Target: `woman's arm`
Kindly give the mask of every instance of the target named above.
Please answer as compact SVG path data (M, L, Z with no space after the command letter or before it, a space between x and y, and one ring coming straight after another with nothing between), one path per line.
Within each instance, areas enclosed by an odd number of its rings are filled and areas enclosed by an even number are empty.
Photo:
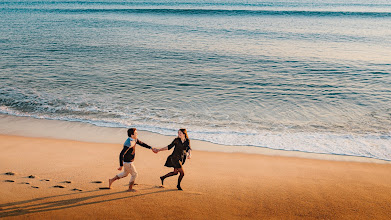
M161 151L168 150L168 146L158 149L157 148L157 152Z
M188 145L186 151L187 149L187 158L190 159L191 159L191 153L192 149L190 145L190 141L188 138Z
M169 150L173 147L175 146L175 140L176 140L175 138L172 142L172 143L165 147L158 149L157 148L158 153L160 151Z

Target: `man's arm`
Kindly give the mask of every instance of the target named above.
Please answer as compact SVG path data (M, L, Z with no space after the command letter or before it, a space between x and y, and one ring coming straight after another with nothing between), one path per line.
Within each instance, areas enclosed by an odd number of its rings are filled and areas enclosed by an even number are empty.
M143 142L138 139L137 138L137 142L135 142L139 145L148 149L152 149L152 147L147 144Z
M124 158L124 154L126 153L129 148L129 147L124 145L124 146L121 152L120 153L119 157L120 167L124 166L123 165Z

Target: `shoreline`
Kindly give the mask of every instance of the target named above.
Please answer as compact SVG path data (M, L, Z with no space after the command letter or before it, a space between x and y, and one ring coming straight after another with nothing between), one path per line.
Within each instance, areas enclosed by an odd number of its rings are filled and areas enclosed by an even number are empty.
M0 134L16 136L59 139L97 143L118 144L123 144L123 139L126 134L127 128L100 127L89 123L66 121L51 119L40 119L27 116L16 116L5 114L0 114ZM224 145L198 140L192 140L192 148L199 151L214 152L237 153L291 157L337 161L343 161L386 164L391 164L391 161L383 160L374 158L354 156L331 154L316 153L297 151L279 150L262 147L248 146ZM146 140L154 146L161 147L167 146L172 140L173 136L169 136L142 130L139 130L139 134L141 140Z

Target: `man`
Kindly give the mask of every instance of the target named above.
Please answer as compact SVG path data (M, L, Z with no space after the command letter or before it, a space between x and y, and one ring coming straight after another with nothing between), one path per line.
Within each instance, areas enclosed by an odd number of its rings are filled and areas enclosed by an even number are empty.
M143 147L150 149L155 153L156 153L156 149L139 140L138 138L138 134L136 128L131 128L127 130L128 136L128 137L125 142L122 150L119 156L120 165L121 166L117 169L121 171L124 168L123 172L122 172L111 179L109 179L109 188L111 188L111 185L117 180L125 177L129 175L130 173L131 177L129 183L129 189L126 191L134 192L137 190L133 189L134 182L138 174L134 164L136 145L137 144Z

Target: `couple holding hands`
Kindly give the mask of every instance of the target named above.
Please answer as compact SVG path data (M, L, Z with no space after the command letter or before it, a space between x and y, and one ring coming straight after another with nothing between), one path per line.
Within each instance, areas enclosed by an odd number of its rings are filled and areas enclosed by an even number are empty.
M153 148L145 143L139 140L136 128L131 128L127 130L128 137L124 144L123 148L119 156L120 166L117 170L124 171L115 176L111 179L109 179L109 189L114 181L125 177L130 174L131 176L129 183L129 187L128 191L134 192L136 191L133 187L135 179L138 175L135 166L133 162L135 158L136 144L146 148L151 149L154 153L158 153L160 151L169 150L174 147L172 154L167 158L165 165L167 167L172 167L175 169L173 171L165 175L160 177L161 183L163 188L164 179L168 177L176 175L179 173L177 188L178 190L182 190L181 186L180 184L184 176L183 164L184 164L187 156L190 160L191 152L190 141L188 137L186 129L178 129L178 137L174 139L172 143L165 147L159 149L157 148Z

